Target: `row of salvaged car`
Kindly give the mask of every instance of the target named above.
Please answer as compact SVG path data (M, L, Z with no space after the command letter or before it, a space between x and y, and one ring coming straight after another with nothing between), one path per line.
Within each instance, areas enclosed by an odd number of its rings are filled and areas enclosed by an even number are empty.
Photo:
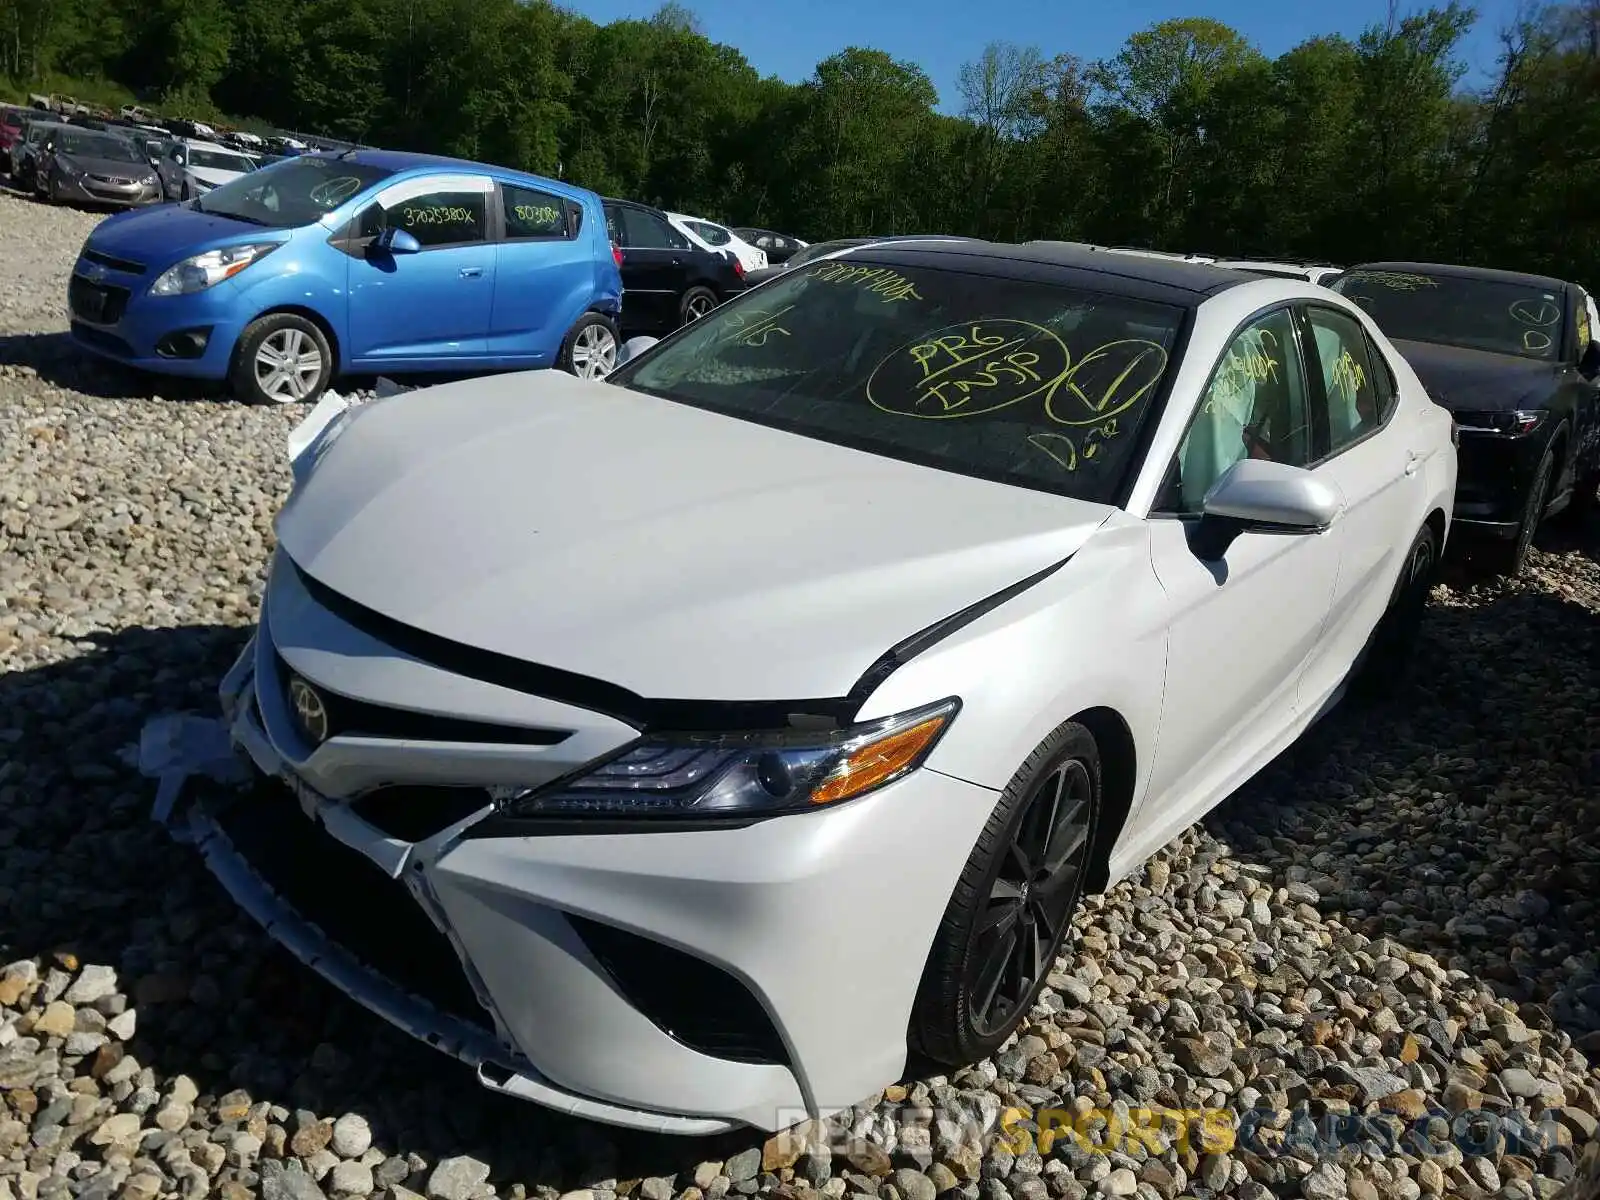
M1417 263L1362 264L1325 287L1303 279L1057 243L909 237L834 248L750 287L593 379L547 370L476 377L351 405L326 394L291 438L294 471L255 635L221 683L222 724L193 739L196 763L232 741L250 787L193 789L159 813L271 935L354 999L473 1067L484 1086L591 1119L679 1134L782 1126L849 1107L902 1076L911 1048L939 1064L971 1063L995 1052L1035 1007L1082 898L1125 878L1347 695L1378 701L1401 685L1441 554L1463 524L1501 520L1519 557L1536 516L1595 497L1599 351L1583 291L1561 280ZM90 237L79 271L103 271L86 329L117 329L106 306L151 289L220 347L218 365L293 332L343 368L425 328L422 312L393 304L403 336L360 305L412 271L427 272L460 332L510 355L535 312L500 308L501 285L533 286L519 246L570 246L540 312L558 327L616 314L613 275L602 308L579 307L608 245L599 197L519 179L364 154L270 169L283 186L105 223ZM340 343L300 300L328 272L351 283ZM487 249L415 238L458 210L490 213ZM274 291L262 255L303 263L296 293ZM204 303L227 284L269 306L241 328L236 302ZM391 219L424 196L448 215ZM215 246L189 264L202 224Z
M667 334L702 317L726 300L869 239L804 245L765 231L749 231L752 242L719 225L590 192L564 182L478 164L378 150L301 155L238 175L187 200L103 221L85 246L68 286L73 335L83 348L139 369L230 381L237 395L258 402L314 401L336 376L560 367L586 378L601 378L619 363L627 337ZM1589 414L1595 388L1584 355L1597 321L1592 298L1576 283L1461 267L1334 266L1201 258L1073 243L1109 264L1168 260L1305 281L1350 295L1380 322L1439 401L1455 412L1468 446L1456 516L1495 538L1488 560L1518 571L1540 520L1589 500L1597 434ZM56 160L80 138L110 140L110 132L52 126ZM190 154L189 177L204 170Z

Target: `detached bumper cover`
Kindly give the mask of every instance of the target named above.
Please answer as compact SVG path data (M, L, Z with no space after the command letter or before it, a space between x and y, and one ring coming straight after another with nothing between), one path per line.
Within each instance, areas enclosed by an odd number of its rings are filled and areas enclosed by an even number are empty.
M927 769L846 806L727 829L590 833L530 828L528 836L462 837L493 806L433 799L446 784L455 792L566 773L632 738L608 717L483 685L402 655L348 626L305 594L292 569L272 571L259 631L219 689L232 742L276 792L276 801L247 794L175 807L167 823L195 843L226 890L292 953L368 1009L475 1068L485 1086L586 1118L646 1130L699 1135L743 1125L772 1130L845 1109L896 1078L904 1067L908 1018L933 933L996 793ZM314 749L298 737L285 696L289 671L334 695L428 712L447 704L440 721L512 721L570 733L562 742L519 746L362 735L333 735ZM315 912L286 877L285 860L339 881L341 904ZM388 793L425 792L422 820L400 816ZM412 969L384 941L420 948L431 967ZM264 851L262 831L288 835L290 854ZM371 892L370 917L358 915L357 891ZM910 829L916 830L915 869L906 869ZM719 1004L736 992L747 1005Z
M568 1114L645 1131L684 1135L708 1135L734 1128L735 1121L699 1119L627 1109L566 1093L538 1076L481 1029L444 1011L383 977L296 912L253 868L247 858L235 847L205 804L196 802L168 819L170 824L196 845L210 871L235 902L286 950L356 1002L416 1038L476 1069L481 1085Z

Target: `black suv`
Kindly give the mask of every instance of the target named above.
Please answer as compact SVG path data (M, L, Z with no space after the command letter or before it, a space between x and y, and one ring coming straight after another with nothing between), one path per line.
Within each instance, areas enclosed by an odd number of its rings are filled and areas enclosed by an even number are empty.
M611 242L621 252L620 267L623 283L622 328L625 336L667 333L706 314L733 294L746 289L742 268L734 257L696 248L685 235L672 226L662 210L630 201L604 197L603 203Z

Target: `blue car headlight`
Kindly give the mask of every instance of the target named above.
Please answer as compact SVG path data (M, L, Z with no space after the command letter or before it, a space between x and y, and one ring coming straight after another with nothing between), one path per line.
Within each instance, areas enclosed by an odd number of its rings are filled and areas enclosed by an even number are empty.
M198 293L232 277L278 248L282 242L267 242L229 246L204 252L179 262L162 273L151 286L150 294L154 296L171 296Z
M851 800L905 777L919 768L945 733L961 705L952 698L915 710L829 732L795 730L760 733L647 735L614 757L581 773L537 788L492 788L501 817L516 819L591 817L757 817L816 810Z

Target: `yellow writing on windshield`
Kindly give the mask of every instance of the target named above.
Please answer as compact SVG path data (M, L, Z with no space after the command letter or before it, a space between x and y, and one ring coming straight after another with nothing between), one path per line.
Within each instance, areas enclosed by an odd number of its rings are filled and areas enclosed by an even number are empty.
M1083 435L1034 430L1025 435L1029 443L1070 471L1100 455L1103 443L1119 434L1118 417L1149 396L1164 374L1168 359L1164 346L1144 339L1121 339L1095 346L1076 360L1060 336L1046 327L1021 319L993 317L941 327L887 354L868 378L866 392L869 402L881 411L921 419L953 419L993 413L1032 399L1043 399L1044 417L1055 425L1084 429Z
M1150 394L1161 378L1167 364L1167 351L1157 343L1142 339L1124 339L1103 344L1089 351L1073 364L1059 390L1053 390L1046 400L1046 414L1055 422L1071 426L1098 425L1127 410Z
M1512 317L1523 324L1539 327L1547 327L1558 322L1561 315L1561 309L1553 300L1542 297L1518 299L1509 306L1509 312Z
M1119 431L1117 420L1113 417L1101 425L1089 429L1082 439L1081 445L1071 434L1051 431L1042 431L1029 434L1027 440L1030 445L1046 454L1067 471L1076 471L1081 463L1093 461L1100 453L1102 443L1116 436Z
M472 211L466 207L454 206L407 206L402 211L402 220L404 225L473 224L476 219Z
M1535 329L1529 329L1524 332L1522 341L1525 348L1530 351L1537 353L1549 350L1553 344L1552 339L1547 334Z
M807 277L821 282L845 284L860 284L864 290L879 296L886 302L897 302L909 299L923 300L909 279L889 268L850 264L846 262L827 262L809 271Z
M1332 388L1339 393L1346 403L1353 404L1358 394L1366 383L1364 370L1346 348L1334 366L1331 377Z
M360 190L361 182L357 177L344 176L331 179L319 184L308 193L309 197L313 202L325 208L332 208Z
M1349 273L1345 278L1370 282L1393 290L1414 291L1426 287L1438 287L1437 281L1431 277L1419 274L1396 272L1359 270Z
M1004 318L975 321L939 328L889 354L875 369L867 381L867 397L874 406L893 414L935 419L981 415L1021 402L1061 384L1070 369L1072 360L1064 343L1052 332L1034 323Z
M765 345L769 338L779 336L788 337L790 332L778 322L784 315L793 309L793 304L774 311L757 309L729 313L725 321L730 330L720 339L723 343L757 347Z

